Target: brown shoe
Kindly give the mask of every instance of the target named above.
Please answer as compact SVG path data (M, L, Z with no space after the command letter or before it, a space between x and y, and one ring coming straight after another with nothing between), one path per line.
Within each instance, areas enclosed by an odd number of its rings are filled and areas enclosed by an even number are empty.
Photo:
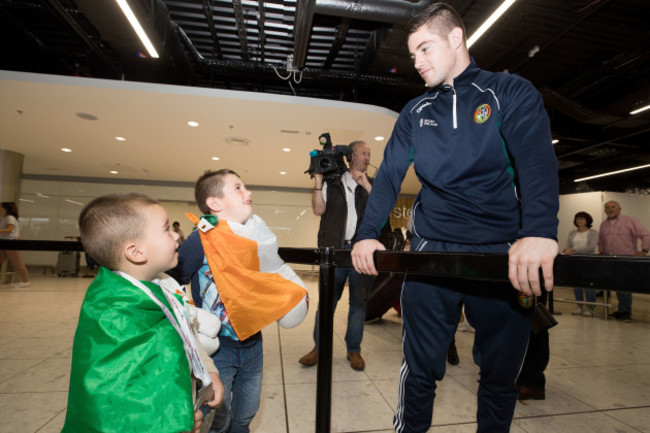
M365 366L365 362L363 358L361 356L359 352L348 352L347 357L347 358L350 362L350 364L351 368L355 370L360 371L364 370Z
M545 400L545 390L540 388L526 386L518 385L518 400L522 401L525 400Z
M299 359L299 363L305 366L313 366L317 364L318 358L318 350L314 349Z

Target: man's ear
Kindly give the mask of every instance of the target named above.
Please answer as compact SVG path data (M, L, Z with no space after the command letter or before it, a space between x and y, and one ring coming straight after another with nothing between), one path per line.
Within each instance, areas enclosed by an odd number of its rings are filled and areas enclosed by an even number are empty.
M145 255L138 247L137 243L133 242L129 242L125 244L123 249L123 253L127 260L134 264L140 264L144 263L148 260Z
M206 204L211 211L214 212L220 212L222 209L222 204L221 200L217 197L208 197L206 200Z
M463 45L463 32L461 28L459 27L454 27L451 31L448 36L450 42L453 48L458 48Z

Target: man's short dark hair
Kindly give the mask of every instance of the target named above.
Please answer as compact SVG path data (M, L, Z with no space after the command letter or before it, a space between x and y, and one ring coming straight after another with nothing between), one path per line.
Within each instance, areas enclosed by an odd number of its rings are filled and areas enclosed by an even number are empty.
M575 214L574 220L573 222L576 227L578 227L577 223L577 219L580 218L584 218L586 221L586 226L587 228L591 228L593 223L593 219L591 215L586 212L582 211Z
M206 215L212 213L206 202L209 197L223 197L223 179L225 175L232 174L240 177L237 173L229 169L222 169L215 171L211 171L209 170L199 177L195 184L194 193L196 202L202 214Z
M442 2L438 2L430 5L414 16L409 22L406 27L406 35L407 39L414 33L423 26L427 25L429 29L441 37L445 37L456 27L461 28L463 33L463 40L466 42L467 37L464 23L457 11L449 4Z
M141 210L147 206L158 205L158 201L142 194L132 193L130 194L114 194L101 196L93 200L86 205L79 216L79 225L82 244L86 253L102 266L112 270L117 270L121 260L121 253L124 243L140 239L144 231L146 220Z

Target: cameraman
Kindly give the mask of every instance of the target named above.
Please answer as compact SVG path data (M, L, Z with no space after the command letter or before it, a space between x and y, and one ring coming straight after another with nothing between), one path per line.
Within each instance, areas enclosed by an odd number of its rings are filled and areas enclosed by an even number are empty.
M366 171L370 161L370 147L364 141L354 141L348 145L352 154L346 157L349 163L349 170L331 177L327 176L324 183L322 174L314 174L315 184L312 196L312 208L315 215L321 216L318 238L318 246L351 249L351 243L354 238L372 186ZM349 278L349 304L348 323L345 338L347 349L347 357L352 369L362 371L365 367L365 362L360 354L368 294L373 277L358 274L353 268L335 268L335 279L334 308L341 297L347 279ZM318 311L314 327L314 349L302 357L299 362L307 367L317 364L318 350Z

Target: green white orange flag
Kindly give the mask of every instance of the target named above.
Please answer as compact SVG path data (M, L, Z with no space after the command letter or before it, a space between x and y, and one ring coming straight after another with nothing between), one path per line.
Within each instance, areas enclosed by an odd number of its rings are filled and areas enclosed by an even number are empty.
M192 213L184 214L198 227L205 255L216 285L232 326L239 339L244 340L258 332L271 323L282 318L289 313L297 313L299 317L297 323L301 322L307 311L307 292L302 282L297 276L281 259L277 253L277 240L260 217L253 215L244 225L227 221L218 221L215 216L204 216L200 219Z

